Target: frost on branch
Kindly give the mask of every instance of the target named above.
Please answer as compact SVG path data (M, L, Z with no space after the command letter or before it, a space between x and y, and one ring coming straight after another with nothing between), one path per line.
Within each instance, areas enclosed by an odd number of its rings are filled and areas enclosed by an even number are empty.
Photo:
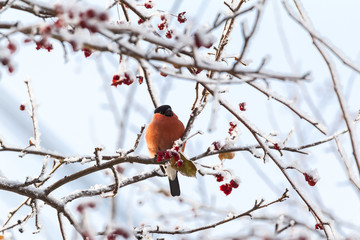
M163 238L229 238L275 238L304 239L321 238L340 239L335 233L357 232L358 226L346 218L341 211L323 211L322 203L315 200L328 188L336 188L331 183L316 185L319 179L316 171L302 170L312 168L323 172L324 161L315 161L320 153L326 153L323 147L332 148L332 140L337 141L338 151L326 161L325 169L335 177L349 176L350 191L359 192L358 142L355 134L357 121L352 114L358 110L356 94L342 94L357 90L356 80L340 81L343 73L337 74L334 66L340 63L331 61L326 51L331 52L345 66L358 73L358 66L314 29L299 0L284 4L285 8L278 10L284 24L279 24L267 12L271 5L265 0L212 2L210 15L204 2L186 1L180 5L152 0L125 0L109 2L61 1L54 5L28 0L24 1L0 1L0 61L2 68L0 95L0 117L4 122L5 136L0 139L0 156L4 163L4 173L16 162L16 175L6 174L9 179L1 178L0 185L5 204L11 205L2 217L4 221L0 234L0 239L11 231L18 239L16 228L27 234L52 232L55 239L66 239L75 231L74 238L92 239ZM149 158L138 128L151 120L153 108L168 103L176 107L176 113L187 128L182 142L177 142L174 148L158 153L157 159ZM95 124L88 128L86 134L63 125L64 121L51 122L52 129L44 132L40 142L39 125L53 114L59 119L64 117L74 123L78 120L70 112L80 99L90 105ZM46 82L40 77L34 80L38 101L34 101L30 85L27 86L29 99L19 99L14 105L1 98L12 91L23 71L28 67L39 73L46 74ZM86 83L86 88L75 89L79 78L69 84L63 76L62 58L56 59L56 69L49 73L47 68L53 59L59 56L83 66L86 71L75 72L82 79L84 72L92 74ZM281 47L289 46L286 51L270 44L275 31L270 35L265 34L269 23L281 30L293 18L311 41L286 42L295 29L282 31ZM177 170L179 178L192 177L180 182L184 190L181 197L170 199L163 191L163 180L168 181L160 166L165 163ZM213 114L218 130L200 137L190 143L188 136L192 130L201 131L209 117L206 106L212 100L219 114ZM66 90L59 88L61 107L50 106L55 113L46 108L37 118L37 102L45 105L53 100L45 98L52 93L45 87L53 81L59 84L66 83ZM328 74L310 82L309 72L323 73L322 63L312 63L315 58L304 51L289 52L297 45L304 49L307 43L315 45L329 70ZM225 235L218 226L244 216L243 228L232 234L230 226ZM292 187L292 201L283 203L288 193L270 202L261 199L279 193L284 185ZM273 127L281 137L294 128L294 137L282 141L272 140ZM329 168L335 155L346 166L343 172ZM99 78L93 70L98 69L106 84L94 94L92 90ZM40 62L30 61L22 55L29 49ZM31 20L20 17L8 22L6 16L16 17L16 12L24 12ZM325 209L341 209L323 197ZM17 120L27 122L32 131L25 133ZM20 197L20 203L8 201L7 192ZM346 205L352 201L352 194L348 194L339 201ZM93 151L93 139L107 147ZM57 133L64 134L64 130L75 133L56 140ZM21 146L7 146L8 138L16 140ZM298 62L293 69L288 69L292 56ZM16 129L7 129L6 122L17 123ZM201 13L194 13L191 7L200 4ZM76 99L70 99L69 88L76 91ZM62 142L71 143L72 156L70 149L62 148ZM186 155L179 151L187 140ZM61 148L60 154L43 148ZM258 158L265 159L272 164L264 165ZM291 9L289 19L282 12ZM86 125L88 121L85 115L80 124ZM332 88L327 88L329 79L333 80ZM304 180L315 188L307 189ZM86 113L88 107L83 105L80 110ZM332 101L333 94L338 95L338 101ZM277 92L288 94L291 99L286 98ZM267 58L267 54L274 54L277 58ZM59 226L56 234L51 225ZM124 227L118 223L127 222L129 226ZM22 88L15 88L15 97ZM55 215L46 215L49 208ZM264 207L266 211L253 214ZM86 93L91 93L91 99L87 99ZM80 61L73 55L81 55ZM98 111L98 105L106 107ZM80 149L82 145L91 151Z

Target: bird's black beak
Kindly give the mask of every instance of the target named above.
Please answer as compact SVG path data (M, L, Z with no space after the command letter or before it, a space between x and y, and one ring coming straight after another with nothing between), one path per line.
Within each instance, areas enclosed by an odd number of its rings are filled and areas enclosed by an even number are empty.
M168 110L167 108L164 114L164 115L168 117L172 117L173 115L172 109L170 108L168 108Z

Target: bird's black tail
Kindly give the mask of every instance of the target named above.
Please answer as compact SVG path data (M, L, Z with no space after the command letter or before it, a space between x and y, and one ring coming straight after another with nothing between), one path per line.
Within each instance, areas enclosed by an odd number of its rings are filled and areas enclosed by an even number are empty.
M180 188L178 179L177 174L174 180L170 180L170 177L169 179L170 191L172 196L180 196Z

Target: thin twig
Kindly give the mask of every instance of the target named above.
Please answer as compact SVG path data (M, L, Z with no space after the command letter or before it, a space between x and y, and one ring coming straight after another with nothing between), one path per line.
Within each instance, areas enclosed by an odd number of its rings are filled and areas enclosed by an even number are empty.
M152 82L145 66L145 63L143 61L139 61L141 68L144 73L145 80L149 94L154 106L154 108L158 108L156 107L160 106L160 102L157 96L154 92L153 85L152 87Z
M139 143L142 135L144 131L145 127L145 125L143 125L140 130L140 131L137 135L136 141L135 142L133 148L129 149L125 154L124 156L126 156L133 152L137 149Z
M311 124L322 133L323 133L325 136L327 131L324 125L315 120L308 116L303 112L284 98L275 93L260 86L260 85L253 82L248 82L248 84L256 89L270 98L275 100L287 107L302 119L303 119Z
M64 229L62 220L61 219L61 214L59 211L57 214L59 224L60 230L63 240L66 240L66 237Z
M30 118L31 116L33 126L34 140L36 142L29 141L30 146L34 146L37 148L39 148L40 144L40 138L39 140L40 135L38 127L38 123L36 113L36 107L34 103L34 97L32 92L32 88L31 86L29 77L26 77L26 79L24 81L27 87L28 94L30 102L31 108L31 112L29 112Z
M178 234L187 234L205 230L214 228L223 224L234 220L243 217L247 216L251 217L252 212L256 211L282 201L287 200L285 199L289 197L287 194L289 189L286 189L282 196L275 200L271 202L264 204L264 200L262 198L259 202L256 200L253 207L249 210L243 213L226 217L225 219L212 224L210 224L197 228L195 228L187 230L177 230L173 231L169 230L170 231L158 229L154 230L146 230L150 233L165 234L169 234L173 235ZM143 233L141 229L136 231L139 234Z
M297 17L295 15L290 9L286 1L282 0L283 5L290 17L309 33L311 37L315 40L317 40L321 43L335 55L341 61L346 65L355 71L359 73L360 73L360 66L355 63L355 61L350 60L347 56L346 57L342 51L336 48L336 47L323 37L318 34L313 28L312 25L307 24L303 21ZM299 13L302 14L304 13Z
M335 65L331 62L330 57L327 53L319 43L320 40L317 38L309 31L309 33L313 41L314 46L316 47L324 60L327 66L332 80L333 86L334 91L337 97L338 101L346 126L349 131L349 135L355 161L359 173L360 175L360 157L358 140L356 132L354 128L354 124L351 118L351 116L346 100L343 95L341 91L341 85L337 74L335 70ZM305 24L311 25L310 19L306 15L305 11L298 0L294 0L296 7L302 18ZM360 73L360 69L358 72Z

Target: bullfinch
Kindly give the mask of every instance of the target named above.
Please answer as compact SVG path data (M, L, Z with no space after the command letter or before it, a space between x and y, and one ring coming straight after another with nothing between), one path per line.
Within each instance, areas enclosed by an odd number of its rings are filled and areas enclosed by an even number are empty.
M156 154L160 151L164 151L173 147L174 142L183 136L185 129L183 123L179 120L177 116L169 105L163 105L158 107L154 110L154 114L151 123L148 125L145 136L147 147L151 157L155 157ZM168 164L164 165L166 166L161 166L163 171L165 171L168 176L169 180L170 190L172 196L180 196L180 188L177 175L177 171Z

